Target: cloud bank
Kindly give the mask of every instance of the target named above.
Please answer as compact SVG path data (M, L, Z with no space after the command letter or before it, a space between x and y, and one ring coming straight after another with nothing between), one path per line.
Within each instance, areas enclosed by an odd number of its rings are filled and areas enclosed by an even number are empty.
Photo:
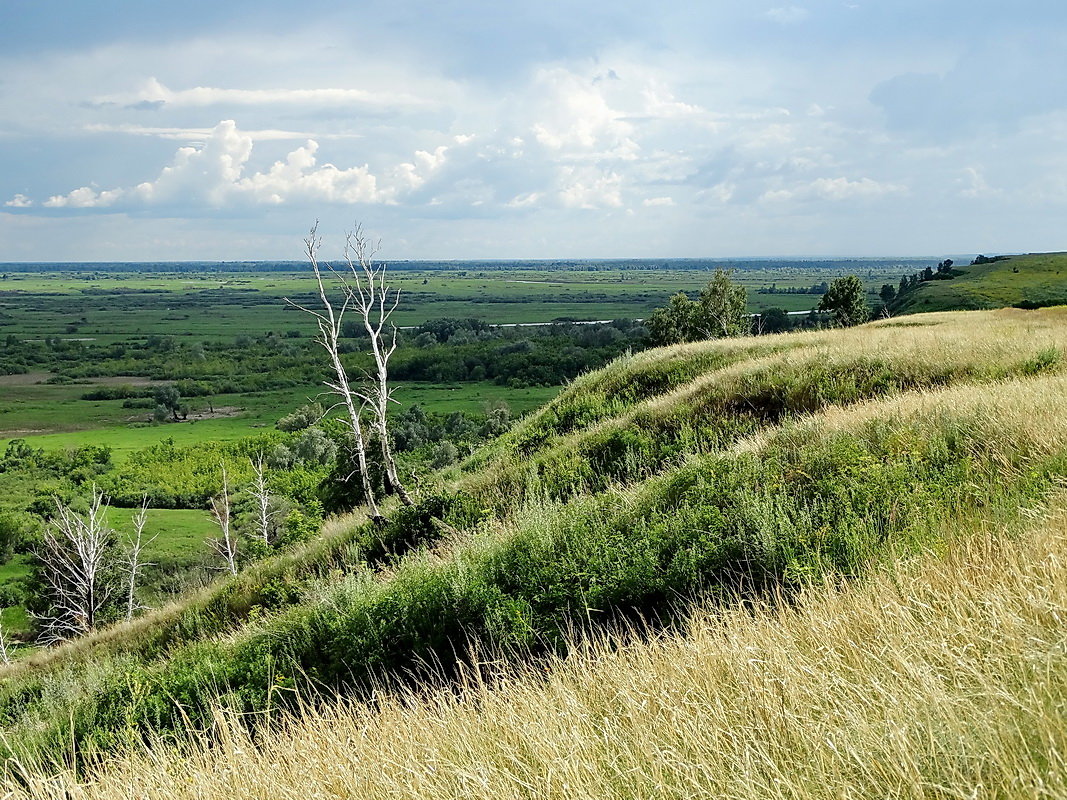
M1067 8L1043 1L1017 6L958 0L885 4L831 0L761 5L681 2L548 5L522 0L502 6L462 0L418 7L372 0L358 11L310 0L299 8L265 0L255 4L222 4L185 17L143 6L96 9L102 20L45 35L44 11L28 5L0 35L0 170L0 258L136 257L166 248L170 257L287 257L286 248L314 217L338 225L361 217L410 257L927 253L1060 248L1060 224L1067 205L1067 91L1059 77L1067 63ZM77 17L73 0L56 1Z

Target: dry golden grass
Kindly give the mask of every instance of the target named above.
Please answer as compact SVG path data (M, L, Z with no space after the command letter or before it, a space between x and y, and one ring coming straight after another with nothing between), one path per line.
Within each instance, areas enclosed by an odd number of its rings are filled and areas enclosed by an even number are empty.
M88 798L406 798L901 798L1067 797L1067 512L1061 510L1017 540L993 531L965 532L943 557L927 556L849 587L812 586L794 604L751 604L721 613L695 613L688 633L614 648L602 642L545 668L531 667L493 687L472 676L463 695L387 700L376 710L346 701L279 726L273 734L255 744L235 721L220 715L214 745L193 743L182 752L162 747L115 758L94 779L80 784L69 775L23 775L24 788L11 784L9 797Z

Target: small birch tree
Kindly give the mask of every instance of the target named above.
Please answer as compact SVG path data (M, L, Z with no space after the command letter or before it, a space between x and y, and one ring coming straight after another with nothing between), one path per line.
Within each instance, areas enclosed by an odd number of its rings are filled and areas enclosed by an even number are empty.
M255 520L257 537L268 547L271 543L275 527L274 521L279 512L272 508L272 496L267 485L266 471L262 453L260 453L255 460L249 459L253 469L253 477L250 492L255 503Z
M212 548L222 557L226 568L232 576L237 574L237 559L238 547L237 538L232 525L232 516L228 478L225 465L222 465L222 493L211 500L211 512L214 519L219 526L221 535L212 542Z
M41 545L36 552L41 565L41 577L49 596L49 609L40 617L42 628L39 638L41 644L52 645L94 630L101 621L101 615L111 596L114 587L106 579L106 573L111 563L114 532L105 522L107 503L102 492L94 486L89 510L83 517L55 498L56 514L44 534Z
M147 495L143 495L141 507L132 517L134 532L132 536L127 535L127 549L124 555L124 565L126 576L126 620L130 621L133 617L134 613L144 607L136 602L136 591L138 575L145 566L153 566L152 562L144 562L142 558L143 548L151 543L157 538L158 534L147 541L143 541L143 532L147 521L148 501Z
M327 351L335 378L324 383L340 399L338 403L344 407L365 499L372 518L378 520L382 519L368 467L366 443L362 425L361 413L366 404L366 399L353 389L340 355L340 342L343 318L351 303L352 295L349 291L344 292L340 306L335 306L326 288L323 273L323 267L339 278L330 265L320 265L318 254L322 240L317 233L318 225L317 221L304 240L305 254L313 270L322 307L321 311L310 309L286 298L287 303L315 317L319 333L316 341Z

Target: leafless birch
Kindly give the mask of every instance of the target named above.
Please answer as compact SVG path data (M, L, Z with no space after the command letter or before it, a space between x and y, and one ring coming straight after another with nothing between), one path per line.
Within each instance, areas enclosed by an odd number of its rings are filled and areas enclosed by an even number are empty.
M51 608L41 619L43 624L39 640L42 644L54 644L91 631L98 625L100 615L111 594L111 586L104 580L114 533L105 522L107 503L103 493L94 486L89 510L83 517L55 498L56 514L43 537L41 546L37 553L42 565L41 576L51 600Z
M158 534L147 541L143 541L143 533L147 520L148 501L147 496L143 496L141 506L132 518L134 530L133 535L127 537L128 548L124 556L124 565L127 579L126 620L131 620L135 612L145 607L136 602L136 587L139 572L146 566L152 566L151 562L142 561L143 548L151 543L157 538Z
M323 267L345 282L329 265L319 265L318 252L321 246L321 239L317 234L317 221L304 241L306 255L314 273L322 307L321 312L300 305L287 298L289 304L308 313L316 319L319 334L316 341L328 352L335 379L324 382L331 392L340 398L340 404L344 406L365 498L372 518L382 519L368 467L365 438L362 425L361 414L366 402L366 397L353 388L341 359L340 344L343 317L354 297L350 291L344 291L340 307L335 306L326 288L323 273Z
M388 483L405 505L412 505L412 501L399 477L391 446L387 423L388 406L392 399L392 391L388 379L388 363L397 346L397 327L388 321L400 302L400 289L392 290L387 283L387 265L383 262L375 262L374 257L378 248L370 244L358 225L355 230L347 233L344 254L348 272L345 278L346 303L354 306L359 312L370 341L371 353L375 362L375 373L369 382L369 390L361 395L373 410L374 426L380 442L382 461Z
M263 457L261 452L255 460L249 459L253 469L253 476L251 493L256 505L256 528L258 536L267 547L271 544L274 521L279 512L271 508L272 497L269 491Z
M212 546L218 554L222 557L229 572L233 575L237 575L237 539L232 527L232 519L228 478L224 464L222 470L222 491L219 496L211 500L211 514L220 528L221 536L212 542Z
M4 632L2 624L0 624L0 663L6 665L11 663L11 647L5 632Z

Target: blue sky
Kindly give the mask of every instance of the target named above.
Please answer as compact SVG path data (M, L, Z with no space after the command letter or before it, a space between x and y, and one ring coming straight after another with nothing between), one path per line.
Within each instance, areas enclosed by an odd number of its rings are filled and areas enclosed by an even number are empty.
M681 2L327 2L2 0L0 28L0 260L298 259L302 237L317 218L330 248L357 221L382 239L386 258L719 257L793 255L927 255L1067 249L1067 7L1062 2L922 0L716 0Z

